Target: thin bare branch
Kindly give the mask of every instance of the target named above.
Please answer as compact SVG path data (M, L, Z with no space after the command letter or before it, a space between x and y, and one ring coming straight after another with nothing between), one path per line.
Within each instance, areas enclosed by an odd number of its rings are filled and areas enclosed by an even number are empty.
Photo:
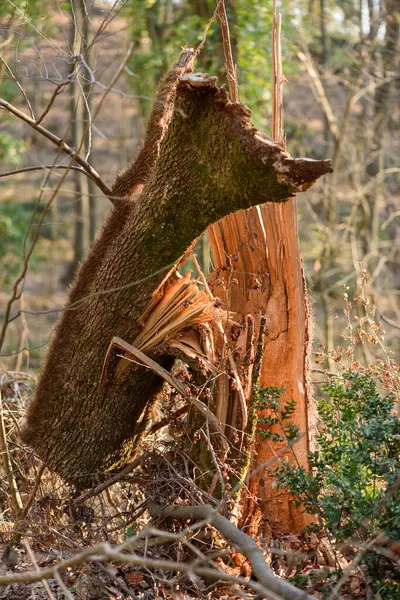
M39 118L36 121L36 125L39 125L41 122L43 120L50 110L57 96L61 93L62 93L64 87L70 83L70 80L68 80L57 84L57 85L46 107L43 111Z
M34 113L31 104L27 95L25 91L15 76L5 59L1 56L0 55L0 60L4 65L9 72L11 77L17 86L24 98L28 106L29 111L32 118L33 119L35 119Z
M41 170L51 170L55 169L74 170L80 172L84 174L90 178L92 178L90 174L83 168L78 166L72 165L40 165L34 166L20 168L15 170L7 171L0 174L0 179L5 177L15 175L26 172L31 172Z
M120 204L120 200L114 198L111 191L103 181L95 169L61 138L57 136L41 125L36 123L36 121L5 100L0 98L0 107L8 111L26 123L35 130L49 140L79 164L88 174L97 186L110 200L113 204L118 205Z
M226 540L234 545L249 560L254 574L264 587L264 589L269 591L281 598L289 600L316 600L314 598L302 590L296 588L284 580L278 579L273 572L268 566L265 561L263 553L254 539L239 529L225 517L208 505L198 506L170 506L162 507L154 503L150 503L148 508L150 513L154 516L163 517L173 517L179 519L187 519L204 520L213 525Z
M33 217L40 200L44 188L43 185L39 197L32 215L31 221L28 226L24 241L24 261L20 273L15 280L13 286L11 295L7 303L3 319L3 324L0 333L0 350L2 349L8 327L11 321L17 317L10 318L11 310L14 303L21 296L21 285L25 278L28 268L29 262L33 252L40 233L40 228L51 205L57 195L66 176L69 171L65 170L51 196L44 207L33 234L31 244L29 250L26 252L25 246ZM57 156L55 160L57 160L61 149L60 147ZM45 181L47 181L49 176L49 172L46 176Z
M225 61L229 86L230 98L232 102L239 102L239 97L238 84L236 76L236 69L233 60L230 36L229 27L224 0L219 0L217 8L218 10L218 15L220 22L223 42Z

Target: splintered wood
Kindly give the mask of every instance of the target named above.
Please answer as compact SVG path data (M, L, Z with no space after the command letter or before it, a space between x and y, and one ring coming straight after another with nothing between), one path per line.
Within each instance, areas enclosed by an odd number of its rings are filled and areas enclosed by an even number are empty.
M133 342L133 346L146 353L159 346L167 344L169 348L173 348L180 351L190 359L196 359L199 365L206 371L214 371L216 367L216 360L214 336L221 322L225 324L230 315L225 311L220 311L216 305L216 301L198 287L198 279L192 279L189 272L182 277L174 275L155 291L152 301L141 318L144 327ZM118 381L132 363L128 358L122 358L117 365L115 374Z

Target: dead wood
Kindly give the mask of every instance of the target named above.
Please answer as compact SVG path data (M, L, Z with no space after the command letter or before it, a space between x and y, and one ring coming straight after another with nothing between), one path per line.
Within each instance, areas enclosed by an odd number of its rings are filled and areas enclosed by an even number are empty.
M277 577L266 563L263 552L258 546L256 541L209 505L195 506L170 506L162 507L154 503L150 503L148 508L151 515L158 518L166 518L203 520L213 525L224 538L238 549L249 561L253 574L264 587L266 591L271 592L265 596L268 597L281 598L287 600L315 600L315 597L310 595L306 592L295 587L286 581Z
M100 389L99 383L108 346L115 335L131 343L141 331L140 317L166 273L207 226L230 213L266 202L281 202L306 189L320 176L330 171L330 162L293 159L276 144L255 130L250 123L250 111L240 103L230 103L224 90L217 87L214 78L204 75L185 75L178 80L177 70L169 83L169 94L154 146L155 150L144 178L147 182L137 196L115 206L107 224L90 254L81 267L71 291L68 304L57 325L36 392L29 409L23 433L23 440L32 446L50 468L57 471L67 480L82 486L92 482L97 472L118 468L130 460L135 449L135 434L143 414L149 415L148 409L161 386L161 378L138 365L128 369L117 382L111 376ZM168 369L173 360L165 345L151 351L161 366ZM124 181L114 188L122 195L133 192L145 181ZM119 361L116 353L111 359L111 367ZM127 172L135 173L134 165Z

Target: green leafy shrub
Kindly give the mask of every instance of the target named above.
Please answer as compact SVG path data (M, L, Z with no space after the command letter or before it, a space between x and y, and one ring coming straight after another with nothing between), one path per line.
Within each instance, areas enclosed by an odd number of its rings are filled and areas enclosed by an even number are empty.
M279 406L279 401L284 391L284 388L272 387L263 388L256 386L254 392L254 400L257 411L269 411L269 414L258 417L258 423L265 427L260 430L259 435L265 439L270 439L275 442L285 441L291 445L299 436L299 429L290 422L295 409L295 401L289 400L282 409Z
M376 380L368 373L345 371L322 387L327 396L318 402L320 425L317 437L317 450L309 455L310 471L290 463L283 463L275 470L279 485L288 488L309 514L317 514L326 533L338 542L348 541L356 549L364 548L362 563L367 566L373 589L386 599L399 598L400 586L394 572L396 568L390 558L390 552L377 552L375 547L389 548L395 540L400 540L400 423L395 411L395 397L378 392ZM373 543L374 538L377 542L376 547Z

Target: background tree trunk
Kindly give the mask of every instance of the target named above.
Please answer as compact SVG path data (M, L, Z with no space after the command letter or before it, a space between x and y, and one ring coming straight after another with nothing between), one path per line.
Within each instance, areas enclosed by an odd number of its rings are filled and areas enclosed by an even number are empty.
M89 178L83 177L78 172L74 172L75 202L75 224L74 231L73 258L63 279L65 283L71 282L77 267L86 254L90 246L92 227L90 213L90 197ZM86 83L79 83L80 69L80 62L76 62L75 72L70 85L71 127L71 144L73 148L88 149L88 110L84 98ZM85 12L86 6L83 0L72 0L71 4L73 18L71 24L71 46L74 57L78 57L82 53L86 55L87 42L85 36L88 31L88 18ZM90 76L85 72L86 77Z

